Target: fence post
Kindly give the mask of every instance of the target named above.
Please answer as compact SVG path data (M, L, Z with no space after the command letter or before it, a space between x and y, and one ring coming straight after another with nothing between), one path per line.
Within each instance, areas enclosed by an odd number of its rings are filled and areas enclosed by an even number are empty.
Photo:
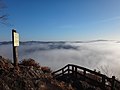
M70 73L70 66L68 64L68 76Z
M77 67L75 67L75 76L77 79Z
M83 73L84 77L84 81L86 78L86 70L85 68Z
M103 75L102 78L102 89L105 90L105 75Z
M74 76L74 66L72 66L72 73Z
M114 90L115 84L115 76L112 76L111 88L111 90Z
M64 69L62 69L62 75L64 75Z

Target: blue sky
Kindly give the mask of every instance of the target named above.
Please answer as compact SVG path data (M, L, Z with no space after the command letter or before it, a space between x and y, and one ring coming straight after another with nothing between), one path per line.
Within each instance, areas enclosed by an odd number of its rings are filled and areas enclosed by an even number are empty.
M23 41L37 40L44 41L67 41L86 40L105 39L120 40L120 0L4 0L7 6L6 13L9 13L8 22L13 25L9 26L0 25L0 41L6 41L11 40L11 29L14 28L20 33L20 40Z

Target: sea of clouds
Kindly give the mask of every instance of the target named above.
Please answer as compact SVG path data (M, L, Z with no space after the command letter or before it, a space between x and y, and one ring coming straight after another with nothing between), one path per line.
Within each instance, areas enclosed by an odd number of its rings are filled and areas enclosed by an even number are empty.
M120 78L120 43L117 41L99 40L101 41L97 40L96 41L80 42L27 42L21 43L19 47L18 48L19 56L19 60L31 58L37 61L40 65L45 66L49 66L52 70L56 70L68 64L74 64L86 67L87 68L94 70L95 68L98 72L100 70L101 72L110 76L114 75ZM12 60L12 46L9 42L9 44L2 44L1 42L0 47L0 55L10 59Z

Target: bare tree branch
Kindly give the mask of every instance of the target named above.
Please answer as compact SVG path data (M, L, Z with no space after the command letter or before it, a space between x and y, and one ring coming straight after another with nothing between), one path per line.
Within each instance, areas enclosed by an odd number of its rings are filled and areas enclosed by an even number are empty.
M111 77L114 76L115 73L108 64L107 66L103 65L105 66L101 66L97 68L97 69L107 76Z
M4 10L6 7L5 2L4 4L3 0L0 0L0 23L2 24L6 24L7 25L8 24L7 19L8 21L8 16L5 12L4 14Z

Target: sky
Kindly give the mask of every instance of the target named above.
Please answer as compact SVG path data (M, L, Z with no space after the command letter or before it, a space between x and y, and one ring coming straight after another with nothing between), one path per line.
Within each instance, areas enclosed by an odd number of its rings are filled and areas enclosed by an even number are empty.
M39 40L40 41L71 41L92 40L100 39L115 40L120 40L120 0L3 0L5 3L7 7L4 11L9 15L8 17L8 21L11 25L0 25L0 41L7 41L11 40L11 31L14 27L20 35L20 40L23 41L30 41L35 40L35 41Z

